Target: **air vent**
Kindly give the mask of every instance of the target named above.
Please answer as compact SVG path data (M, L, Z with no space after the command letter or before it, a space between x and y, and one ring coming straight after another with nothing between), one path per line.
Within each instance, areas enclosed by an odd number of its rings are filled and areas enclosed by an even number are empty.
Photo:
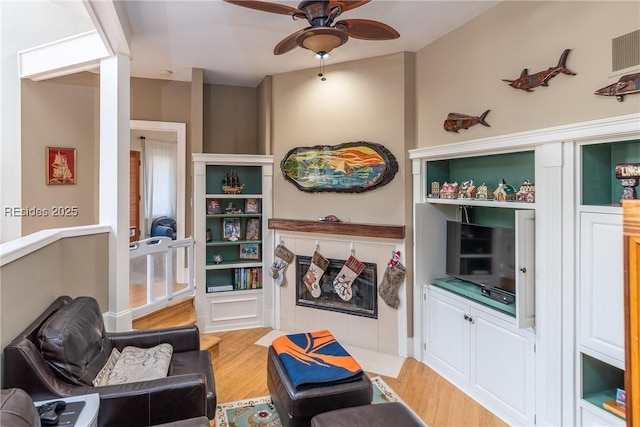
M612 71L616 71L640 65L640 30L637 30L612 39Z

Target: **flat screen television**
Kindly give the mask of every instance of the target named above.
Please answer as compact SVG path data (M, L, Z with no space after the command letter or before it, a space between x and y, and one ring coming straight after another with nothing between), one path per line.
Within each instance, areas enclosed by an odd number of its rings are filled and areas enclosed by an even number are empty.
M516 274L515 267L515 230L511 228L483 225L453 221L447 221L446 258L446 274L455 278L477 284L482 287L482 293L487 296L506 303L514 303Z

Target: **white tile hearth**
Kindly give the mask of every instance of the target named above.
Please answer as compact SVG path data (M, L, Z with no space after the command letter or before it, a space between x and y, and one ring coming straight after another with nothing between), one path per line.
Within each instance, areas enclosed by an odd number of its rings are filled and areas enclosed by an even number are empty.
M354 357L364 370L368 372L393 378L397 378L404 362L404 358L399 356L379 352L351 345L343 345L343 347ZM271 330L254 343L255 344L268 347L274 339L282 335L293 333L280 330Z

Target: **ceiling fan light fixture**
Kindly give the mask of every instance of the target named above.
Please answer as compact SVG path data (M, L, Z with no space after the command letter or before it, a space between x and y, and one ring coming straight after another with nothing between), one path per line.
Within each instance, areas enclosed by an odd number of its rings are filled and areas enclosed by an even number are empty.
M322 27L318 28L314 28L304 32L297 37L296 41L299 46L310 50L317 54L321 52L329 53L335 48L340 46L348 41L348 35L343 31L330 27Z
M316 53L323 52L327 53L334 49L342 44L342 42L340 38L336 36L327 34L320 34L318 35L314 35L305 39L303 42L303 46L308 49Z

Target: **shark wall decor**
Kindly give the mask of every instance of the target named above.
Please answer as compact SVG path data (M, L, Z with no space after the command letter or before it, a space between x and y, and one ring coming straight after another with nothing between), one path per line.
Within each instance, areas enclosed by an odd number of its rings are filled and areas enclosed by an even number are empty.
M638 73L623 75L617 82L597 90L593 94L605 96L615 96L618 101L622 102L625 95L640 93L640 72Z
M565 49L561 55L557 66L548 68L547 70L532 74L528 74L528 69L523 69L519 78L515 80L501 79L508 83L511 87L529 92L532 92L534 88L541 86L548 86L549 80L560 73L568 75L577 75L566 67L566 60L571 49Z
M491 126L485 121L485 119L490 110L486 110L481 116L473 116L457 113L449 113L445 121L443 126L446 131L458 133L458 129L467 129L472 126L479 124L489 127Z

